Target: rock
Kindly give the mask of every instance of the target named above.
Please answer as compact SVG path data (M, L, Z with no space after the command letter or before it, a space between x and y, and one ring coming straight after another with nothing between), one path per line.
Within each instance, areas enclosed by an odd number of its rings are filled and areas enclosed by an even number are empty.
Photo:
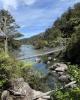
M28 83L24 82L24 79L22 78L17 78L19 79L15 79L11 81L11 86L12 86L10 90L9 88L7 92L7 90L2 93L1 100L33 100L33 98L37 98L35 97L39 96L37 100L49 100L47 99L51 97L46 95L44 97L44 93L42 92L31 89L31 88ZM11 94L11 95L10 96L10 94Z
M47 64L50 64L50 61L47 61Z
M33 98L38 98L36 97L44 95L44 93L39 91L33 90ZM42 97L36 100L45 100L50 99L50 96L44 96Z
M65 67L59 67L54 70L58 72L63 72L67 70Z
M19 79L15 79L13 82L13 90L17 92L22 93L20 94L25 96L21 99L21 98L20 96L20 100L32 100L33 96L32 90L29 85L28 83L24 82L24 79L22 78L17 78ZM17 99L16 98L16 100L17 100Z
M9 91L5 90L6 91L3 91L1 96L1 100L8 100L9 98Z
M40 95L43 95L43 93L39 91L33 90L32 89L33 94L33 98L34 98Z
M60 64L60 67L63 67L66 71L68 68L69 67L65 64Z
M39 100L48 100L46 99L38 98L40 99L36 99Z
M35 62L38 63L42 62L41 61L41 59L40 58L36 58Z
M56 58L52 59L55 61L56 61Z
M66 64L58 63L54 63L49 69L53 70L57 68L58 67L68 66Z
M32 89L33 93L33 98L37 98L39 95L40 98L36 100L46 100L50 99L50 96L45 96L47 95L43 96L42 95L44 95L44 93L39 91L33 90ZM40 97L41 95L42 97Z
M77 84L72 84L71 86L72 88L77 87Z
M55 67L55 71L63 72L67 70L68 68L69 67L65 64L58 63L56 69Z
M56 76L57 75L56 71L53 71L51 72L53 76Z
M61 66L59 64L61 63L55 63L54 62L53 67L56 68Z
M52 59L52 57L48 57L48 60L51 61Z
M63 82L70 82L70 78L69 75L61 75L59 78L60 81Z
M58 74L59 76L64 75L64 72L58 72Z
M50 70L54 70L55 68L55 66L53 65L49 67Z
M66 64L60 63L56 63L51 66L55 68L59 67L63 67L68 68Z

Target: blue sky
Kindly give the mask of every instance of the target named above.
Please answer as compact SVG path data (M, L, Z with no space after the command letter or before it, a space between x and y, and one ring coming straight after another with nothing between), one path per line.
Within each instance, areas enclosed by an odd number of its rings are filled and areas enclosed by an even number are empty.
M16 21L21 27L19 30L19 32L23 33L26 36L24 37L29 37L40 33L45 31L47 28L51 27L51 26L56 19L61 16L62 13L66 11L69 7L73 6L75 3L80 2L80 0L0 0L0 8L3 8L10 11L10 12L14 17Z

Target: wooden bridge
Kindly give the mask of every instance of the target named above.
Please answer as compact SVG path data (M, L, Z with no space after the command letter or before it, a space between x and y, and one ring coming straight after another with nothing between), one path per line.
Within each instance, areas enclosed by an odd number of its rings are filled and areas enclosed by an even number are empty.
M20 58L16 58L19 60L23 60L32 58L39 57L50 54L60 51L62 51L62 50L66 48L64 47L56 47L58 48L54 48L50 50L46 51L43 52L43 53L31 56L22 58L18 57Z

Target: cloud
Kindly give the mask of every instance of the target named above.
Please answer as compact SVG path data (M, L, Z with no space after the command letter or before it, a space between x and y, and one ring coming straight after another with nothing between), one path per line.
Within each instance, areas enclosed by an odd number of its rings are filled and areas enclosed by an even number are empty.
M7 10L12 9L16 9L20 6L19 5L23 4L28 6L32 5L37 1L35 0L0 0L0 4L1 3L3 8Z
M27 5L31 5L35 3L37 1L35 0L22 0L22 2L23 2Z
M8 9L12 7L12 8L16 9L18 5L17 2L17 0L1 0L0 4L1 3L2 3L2 7L5 9Z

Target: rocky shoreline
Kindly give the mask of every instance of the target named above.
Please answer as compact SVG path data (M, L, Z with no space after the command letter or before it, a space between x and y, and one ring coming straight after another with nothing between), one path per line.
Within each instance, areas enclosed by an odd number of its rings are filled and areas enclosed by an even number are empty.
M31 88L27 82L25 82L23 78L16 78L18 79L14 79L10 81L9 88L8 89L3 91L1 96L1 100L50 100L50 96L45 93L41 92L42 91L37 91ZM57 80L60 81L60 82L62 85L63 88L67 83L68 85L71 81L72 82L71 78L68 74L67 72L68 68L68 66L66 64L62 63L56 63L50 67L49 68L49 73L50 73L55 77L56 77ZM77 84L72 84L71 87L75 87L76 85Z
M9 89L2 92L1 100L46 100L50 99L50 96L44 95L44 93L39 91L37 91L31 88L28 83L25 82L23 78L19 78L14 80L11 82L11 87ZM43 95L42 97L38 98L36 98L40 96Z

